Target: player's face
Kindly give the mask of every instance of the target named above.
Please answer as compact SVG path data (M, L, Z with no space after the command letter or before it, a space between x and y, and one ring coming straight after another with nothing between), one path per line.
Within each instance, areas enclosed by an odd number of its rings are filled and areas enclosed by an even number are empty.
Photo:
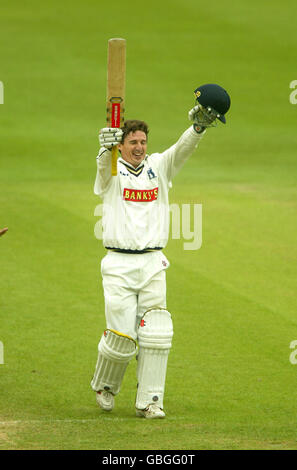
M126 136L123 144L119 144L119 149L121 152L122 158L129 163L136 167L142 162L146 155L147 147L147 138L146 134L142 131L139 130L135 132L131 132Z

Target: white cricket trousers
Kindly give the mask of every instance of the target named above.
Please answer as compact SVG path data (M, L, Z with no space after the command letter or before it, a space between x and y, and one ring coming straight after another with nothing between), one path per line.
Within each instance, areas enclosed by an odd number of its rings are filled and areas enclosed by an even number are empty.
M105 257L101 260L101 269L105 301L105 309L106 325L108 329L113 329L119 332L128 335L137 341L137 331L140 320L143 315L149 308L156 307L166 308L166 275L165 270L169 267L169 263L164 254L160 251L156 251L140 254L132 254L120 253L109 251Z

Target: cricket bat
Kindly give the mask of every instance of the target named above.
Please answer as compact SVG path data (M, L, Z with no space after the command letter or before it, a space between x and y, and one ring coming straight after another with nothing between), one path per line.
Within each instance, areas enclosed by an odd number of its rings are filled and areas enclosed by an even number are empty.
M107 83L107 97L106 101L107 107L107 123L108 127L113 127L120 128L124 122L125 89L126 79L125 77L126 73L126 40L121 38L113 38L108 40ZM112 151L111 173L113 176L117 175L117 164L118 146L113 146Z

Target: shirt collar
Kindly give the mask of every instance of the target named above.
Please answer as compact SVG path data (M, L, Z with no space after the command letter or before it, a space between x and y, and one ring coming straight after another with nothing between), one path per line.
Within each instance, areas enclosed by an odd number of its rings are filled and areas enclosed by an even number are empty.
M136 167L135 167L131 164L129 163L121 157L120 156L119 161L127 167L131 168L133 170L138 170L144 166L144 162L147 158L147 154L140 164Z

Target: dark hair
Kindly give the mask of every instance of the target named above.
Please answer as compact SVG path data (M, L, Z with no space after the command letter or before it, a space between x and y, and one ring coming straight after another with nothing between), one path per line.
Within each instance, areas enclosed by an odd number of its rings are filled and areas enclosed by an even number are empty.
M126 137L130 132L134 133L139 130L139 131L143 131L148 137L149 130L148 126L145 121L137 120L127 120L126 122L125 120L123 127L121 128L123 132L122 140L122 144L123 143Z

